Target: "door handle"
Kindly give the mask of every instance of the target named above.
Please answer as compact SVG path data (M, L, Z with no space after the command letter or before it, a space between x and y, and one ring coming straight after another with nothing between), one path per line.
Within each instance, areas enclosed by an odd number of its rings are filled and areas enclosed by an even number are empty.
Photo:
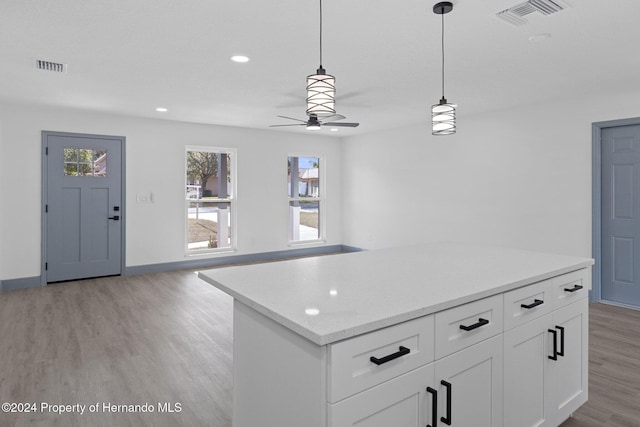
M565 333L565 328L560 326L556 326L555 328L559 330L560 330L560 349L557 353L558 356L560 356L564 357L564 349Z
M116 215L112 217L108 217L109 220L114 220L116 221L120 220L120 216L118 215Z
M441 417L441 421L445 424L450 426L452 421L451 422L452 414L452 384L442 379L440 384L446 387L446 400L447 398L446 407L446 417Z
M549 359L556 361L558 360L557 335L557 331L554 329L548 329L548 332L552 334L553 336L553 356L548 356Z
M427 393L428 392L432 394L432 425L427 425L427 427L437 427L437 420L438 422L437 413L437 390L434 389L430 387L426 387Z

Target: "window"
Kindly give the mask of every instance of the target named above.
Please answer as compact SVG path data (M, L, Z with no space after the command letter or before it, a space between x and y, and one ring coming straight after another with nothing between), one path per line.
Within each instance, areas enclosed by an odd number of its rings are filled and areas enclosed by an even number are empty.
M102 177L106 176L107 160L107 151L103 149L64 148L63 152L64 160L64 175L69 176L93 176Z
M321 230L321 220L322 196L320 159L316 157L288 157L288 191L289 213L289 241L294 242L302 242L320 240L322 235Z
M235 247L233 236L235 232L233 209L234 209L235 185L234 175L235 171L235 152L231 149L202 147L186 147L186 183L185 187L186 223L186 254L190 255L231 250Z

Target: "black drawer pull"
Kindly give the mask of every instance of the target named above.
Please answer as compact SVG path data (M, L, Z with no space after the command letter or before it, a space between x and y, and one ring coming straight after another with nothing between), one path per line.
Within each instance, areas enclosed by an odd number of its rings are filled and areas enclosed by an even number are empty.
M573 293L584 288L583 287L582 285L576 285L572 288L564 288L564 291Z
M426 391L432 394L432 425L427 425L427 427L437 427L437 420L438 422L437 413L437 409L438 405L437 400L437 390L434 389L430 387L426 387Z
M557 342L557 331L554 329L548 329L548 332L552 334L553 336L553 354L552 356L548 356L549 359L556 361L558 360L557 355L558 357Z
M441 417L442 422L447 425L451 425L452 411L452 384L442 379L440 384L446 387L446 400L447 398L446 407L446 417Z
M468 326L464 325L460 325L460 329L462 329L466 331L470 331L488 324L490 323L488 319L479 318L478 322L474 324Z
M410 349L403 346L399 346L399 351L381 358L377 358L373 356L370 357L370 361L377 365L380 365L388 362L395 359L403 356L410 353Z
M524 308L528 309L532 309L543 304L544 304L544 300L534 299L534 302L530 304L521 304L521 307Z

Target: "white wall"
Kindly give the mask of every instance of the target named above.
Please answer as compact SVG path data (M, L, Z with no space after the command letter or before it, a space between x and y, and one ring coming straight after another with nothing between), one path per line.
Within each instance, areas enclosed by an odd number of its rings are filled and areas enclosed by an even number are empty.
M343 192L343 244L369 248L375 248L419 243L425 241L466 241L585 256L591 256L592 180L591 176L592 122L639 117L638 94L624 94L617 96L590 96L574 101L522 107L465 118L462 104L456 136L431 136L428 124L347 138L343 152L343 178L348 185Z
M0 200L11 201L0 206L0 280L40 276L41 247L41 130L126 136L126 215L127 219L126 262L127 267L182 261L186 259L184 253L184 145L220 146L237 148L237 210L238 214L237 237L238 255L290 249L287 231L288 211L286 187L287 177L287 155L306 154L323 157L326 168L326 245L341 244L341 163L340 140L318 135L307 135L127 117L69 110L12 105L0 106L0 178L4 184L0 188ZM151 204L136 204L136 194L153 193L155 202Z

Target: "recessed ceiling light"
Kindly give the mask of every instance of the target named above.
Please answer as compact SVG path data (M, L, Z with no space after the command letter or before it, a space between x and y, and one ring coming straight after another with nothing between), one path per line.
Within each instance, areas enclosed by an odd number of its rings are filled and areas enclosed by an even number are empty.
M167 108L163 107L157 107L156 110L158 112L167 112L168 110Z
M235 55L230 57L230 59L234 62L240 63L244 63L249 62L250 58L246 56L242 55Z
M339 131L339 129L337 128L331 128L330 131L335 132Z

